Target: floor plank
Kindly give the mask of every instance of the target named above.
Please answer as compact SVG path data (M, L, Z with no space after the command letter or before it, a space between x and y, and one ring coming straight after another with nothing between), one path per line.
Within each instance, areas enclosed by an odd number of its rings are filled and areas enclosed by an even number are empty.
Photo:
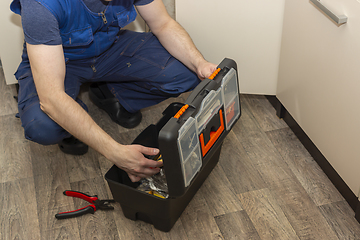
M244 111L241 124L234 127L234 131L237 137L244 147L251 160L256 163L257 168L261 176L266 183L267 187L271 192L293 228L300 239L306 239L310 236L314 236L315 239L333 239L334 236L318 210L316 206L300 183L293 171L295 168L290 168L286 157L279 153L278 149L268 137L268 132L263 131L255 118L250 111ZM283 131L283 129L270 131L274 133ZM307 152L298 153L306 156ZM289 141L284 140L284 144ZM306 151L304 147L303 151Z
M282 181L295 177L287 165L272 143L267 137L266 133L261 129L259 124L249 110L245 108L242 115L240 122L234 126L233 130L235 137L245 150L250 162L252 163L253 167L259 175L263 182L262 188L265 188Z
M23 239L36 240L40 239L39 223L37 213L37 205L34 188L34 182L32 177L30 177L4 183L0 183L0 239L4 240L7 239Z
M276 111L272 106L265 96L259 95L244 94L244 95L240 96L242 97L242 106L248 108L254 116L257 122L259 123L260 127L263 131L269 131L277 129L279 129L287 127L286 123L282 120L277 117L276 112Z
M219 216L218 215L215 219L223 236L225 240L250 239L255 240L259 240L261 239L252 222L246 212L247 211L237 211L239 212L230 213Z
M86 214L82 216L76 218L78 225L81 239L120 239L115 223L113 210L98 210L93 214ZM96 178L92 178L82 181L71 183L71 190L79 191L87 194L92 196L97 195L99 199L111 199L113 196L109 196L106 190L104 180L101 176ZM75 198L71 198L74 202L75 208L73 209L78 209L88 205L89 203L81 199ZM118 204L110 204L114 207L118 207Z
M205 181L201 188L199 189L198 194L202 195L206 201L209 207L211 212L214 217L228 213L236 212L243 209L242 207L226 175L222 168L218 164ZM222 158L221 161L226 161L227 159Z
M19 179L32 177L33 174L32 169L31 157L29 153L30 149L29 141L24 138L24 134L21 125L20 120L13 115L7 115L3 116L0 116L0 170L0 183L2 183Z
M83 181L92 178L102 177L103 176L101 171L100 164L98 158L100 154L93 149L89 148L89 150L87 154L80 156L75 156L67 154L62 154L64 159L65 159L66 165L68 170L67 171L69 175L70 180L70 183L74 182Z
M302 186L295 177L285 180L276 182L276 185L269 186L269 189L283 212L300 239L325 239L329 240L336 239L336 236L323 217L315 204Z
M71 198L64 198L63 191L70 189L69 175L67 171L66 162L61 151L59 149L57 145L49 146L42 146L35 143L31 143L31 154L33 167L36 199L37 203L38 215L41 237L42 240L51 239L66 238L69 236L74 239L79 239L79 231L75 219L57 220L54 215L57 213L74 209L74 204Z
M253 161L249 158L242 145L238 140L234 132L230 132L227 137L224 141L220 156L219 165L223 170L225 172L228 179L235 192L236 193L240 193L264 188L266 185L256 167Z
M281 157L271 142L267 137L265 133L261 128L259 124L251 112L248 108L243 108L242 115L238 123L234 126L232 130L250 158L251 158L254 165L264 164L272 160L276 161Z
M356 239L360 239L360 233L359 224L354 217L354 213L346 201L337 202L320 206L318 207L324 216L328 223L334 231L339 239L350 239L354 240Z
M192 200L184 211L180 219L184 227L186 234L189 239L224 239L217 225L215 220L212 215L210 209L202 195L196 194Z
M15 85L6 85L5 79L2 67L0 67L0 102L2 106L0 108L0 116L8 115L12 115L15 116L15 115L18 111L17 106L17 102L14 98L14 96L17 96L16 88Z
M285 128L279 130L267 132L267 135L287 164L305 189L311 198L318 206L330 203L344 200L344 199L319 166L314 160L289 128Z
M268 189L259 190L243 193L238 195L244 209L253 223L261 239L282 239L286 240L291 239L299 239L297 236L295 231L292 227L276 200Z
M154 231L157 231L153 226L149 224L139 220L135 221L125 218L125 217L120 207L116 207L113 213L118 233L120 239L129 239L140 240L147 239L151 240L156 239L155 236Z
M42 238L38 238L42 240L53 239L81 239L80 236L78 227L75 219L63 219L59 220L55 218L55 214L62 212L68 211L70 209L74 209L73 203L72 205L64 205L52 208L40 208L39 217L41 237Z
M156 229L154 229L154 238L158 240L190 240L187 235L185 231L184 227L180 219L174 225L172 229L168 232L163 232Z

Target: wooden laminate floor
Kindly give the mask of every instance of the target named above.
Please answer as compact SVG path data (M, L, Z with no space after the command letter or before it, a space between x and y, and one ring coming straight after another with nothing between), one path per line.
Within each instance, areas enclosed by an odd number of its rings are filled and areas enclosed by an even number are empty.
M360 239L360 224L355 220L353 211L284 122L276 117L275 111L264 96L241 95L242 116L224 142L219 162L169 233L165 233L157 230L151 225L140 221L132 221L125 218L119 205L115 205L115 211L100 211L73 219L57 220L54 216L57 212L75 209L85 205L84 201L64 196L62 192L69 189L95 194L102 198L112 198L104 175L112 164L91 148L85 156L73 156L62 153L57 146L42 146L24 139L20 120L14 117L17 110L16 103L13 97L16 93L15 86L5 86L3 74L0 76L0 239L40 239L44 240L55 239L182 239L264 239L310 239L321 240L344 239ZM163 109L172 101L183 101L186 95L143 110L143 122L136 129L128 130L114 124L103 111L98 109L90 102L85 88L80 96L89 108L89 113L100 126L121 143L128 144L148 125L157 122Z

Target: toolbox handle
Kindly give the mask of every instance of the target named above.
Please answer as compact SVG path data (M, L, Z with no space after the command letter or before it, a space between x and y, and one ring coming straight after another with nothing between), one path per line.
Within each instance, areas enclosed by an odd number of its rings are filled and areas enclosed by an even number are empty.
M215 132L211 132L210 135L210 139L206 145L205 146L204 140L204 136L202 132L199 138L200 138L200 142L202 150L202 152L203 158L206 154L214 144L224 130L224 125L222 109L219 110L220 121L221 125L220 126Z
M212 74L209 78L209 79L213 80L216 76L221 70L221 68L217 68Z
M176 113L174 117L178 119L180 118L180 117L186 110L189 106L187 103L186 105L185 105Z

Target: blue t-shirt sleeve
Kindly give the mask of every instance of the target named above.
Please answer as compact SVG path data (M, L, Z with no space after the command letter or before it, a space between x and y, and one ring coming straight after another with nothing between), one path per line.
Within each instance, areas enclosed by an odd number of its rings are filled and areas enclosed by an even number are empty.
M41 44L50 45L58 45L62 44L62 40L60 35L59 26L57 20L53 14L46 8L34 0L21 0L21 17L25 40L27 43L35 45Z
M22 25L24 33L25 41L30 44L36 45L40 44L51 45L58 45L62 44L62 40L60 34L59 25L57 20L55 16L45 7L39 3L35 0L20 0L21 4L21 13ZM152 0L135 0L133 5L145 5L154 1Z
M148 4L154 1L152 0L136 0L134 1L134 5L135 5L139 6Z

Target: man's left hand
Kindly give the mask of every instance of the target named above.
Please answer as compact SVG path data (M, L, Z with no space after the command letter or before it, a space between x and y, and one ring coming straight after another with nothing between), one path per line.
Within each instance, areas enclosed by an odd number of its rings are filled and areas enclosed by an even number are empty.
M204 80L206 78L210 77L211 74L217 69L217 65L214 64L206 61L203 61L197 68L197 72L196 72L199 78L199 79Z

